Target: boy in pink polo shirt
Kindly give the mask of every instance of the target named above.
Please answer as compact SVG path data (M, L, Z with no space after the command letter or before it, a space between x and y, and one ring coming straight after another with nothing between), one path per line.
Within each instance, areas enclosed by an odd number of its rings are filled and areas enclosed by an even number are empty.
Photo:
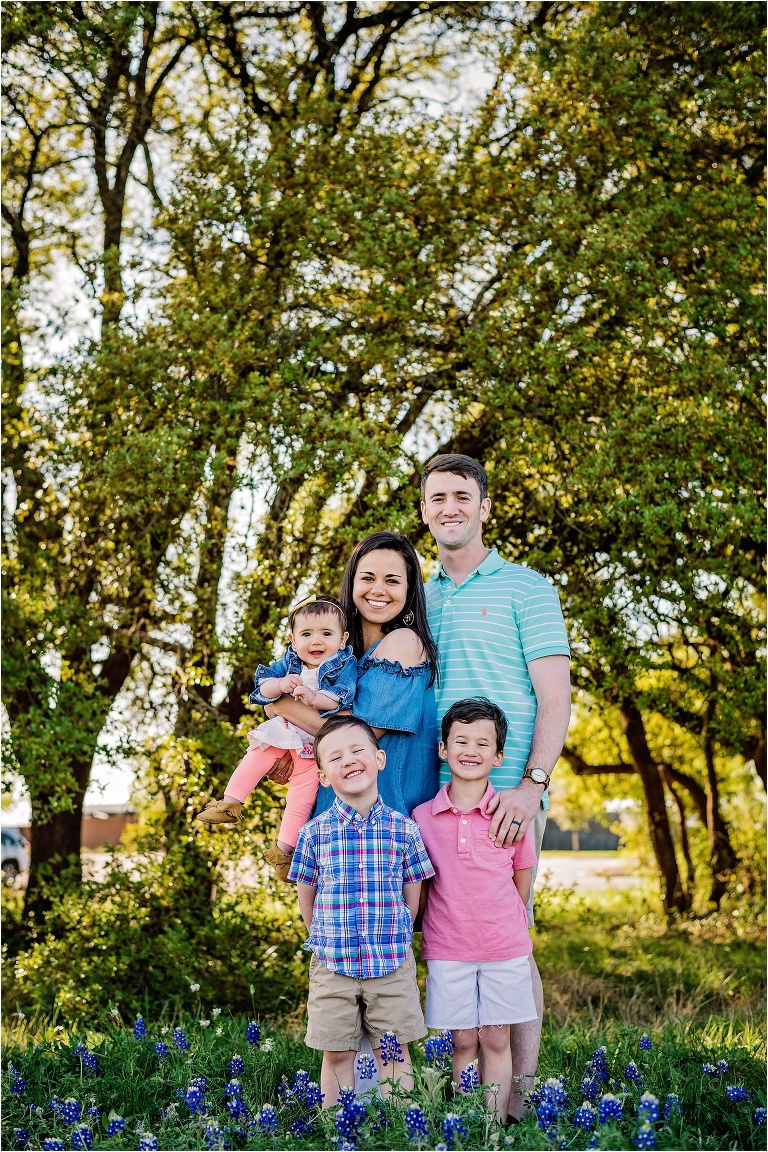
M491 815L486 808L495 792L488 779L492 768L501 764L508 723L501 709L486 699L477 697L456 702L443 717L440 756L448 762L452 780L431 800L413 811L436 876L422 890L423 920L422 957L428 961L426 1024L430 1027L454 1032L453 1079L459 1083L461 1072L482 1053L482 1082L499 1088L486 1096L500 1123L521 1119L524 1099L514 1080L509 1025L536 1019L529 955L533 951L525 908L536 858L531 826L521 841L503 849L490 838Z

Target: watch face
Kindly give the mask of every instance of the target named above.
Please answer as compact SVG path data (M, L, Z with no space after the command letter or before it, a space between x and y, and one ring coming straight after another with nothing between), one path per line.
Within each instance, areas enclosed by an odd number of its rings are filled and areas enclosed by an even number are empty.
M543 769L533 768L530 773L531 778L537 783L546 783L547 779L547 774Z

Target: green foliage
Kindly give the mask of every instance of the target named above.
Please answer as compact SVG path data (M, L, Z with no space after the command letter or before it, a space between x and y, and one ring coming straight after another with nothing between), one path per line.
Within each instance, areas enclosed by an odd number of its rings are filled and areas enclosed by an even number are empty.
M53 1117L48 1104L54 1095L100 1108L102 1118L89 1121L95 1148L133 1147L140 1126L154 1134L163 1148L202 1148L209 1118L228 1126L224 1089L231 1057L240 1053L246 1065L240 1078L244 1101L253 1114L264 1102L276 1105L280 1136L264 1138L257 1129L236 1142L238 1147L258 1149L289 1145L298 1148L333 1148L335 1112L281 1104L276 1091L281 1080L304 1068L315 1080L319 1073L319 1056L274 1024L259 1048L253 1049L244 1039L245 1021L226 1014L215 1018L206 1005L209 1027L200 1028L201 1013L191 1017L163 1012L146 1017L149 1038L138 1042L129 1031L130 1022L98 1015L82 1028L37 1021L30 1026L16 1025L6 1033L6 1055L29 1085L21 1101L9 1092L13 1075L3 1073L3 1133L8 1145L15 1127L28 1127L39 1144L45 1135L67 1136L68 1126ZM764 1101L763 1045L752 1028L715 1021L706 1026L647 1023L654 1047L649 1053L639 1050L640 1029L619 1024L598 1029L577 1024L545 1032L540 1077L567 1076L574 1111L585 1062L599 1044L606 1044L609 1070L619 1083L612 1088L627 1092L622 1125L601 1127L599 1148L631 1148L636 1125L633 1112L643 1090L624 1081L623 1070L630 1060L637 1061L647 1089L663 1102L668 1091L679 1095L683 1114L657 1127L660 1149L760 1148L764 1131L751 1120L755 1103ZM443 1141L442 1122L448 1113L463 1117L469 1136L458 1145L470 1149L552 1147L531 1115L514 1133L514 1144L492 1124L479 1091L465 1097L452 1094L444 1072L431 1102L419 1086L426 1068L421 1044L413 1045L417 1085L411 1101L421 1105L431 1128L427 1147ZM404 1114L406 1101L378 1106L370 1102L359 1148L408 1149ZM208 1116L193 1119L180 1096L197 1076L208 1077ZM101 1075L87 1077L72 1049L83 1042L99 1057ZM302 1114L314 1122L318 1132L311 1138L292 1137L285 1129ZM753 1094L752 1102L732 1105L725 1096L725 1084L740 1084ZM568 1148L584 1148L588 1138L565 1122L560 1130ZM170 1027L181 1025L190 1041L190 1052L173 1051ZM126 1132L114 1139L104 1135L111 1111L125 1118ZM722 1059L729 1062L728 1076L706 1077L700 1064ZM155 1056L154 1042L161 1038L172 1050L161 1064ZM41 1107L43 1115L29 1115L28 1103Z

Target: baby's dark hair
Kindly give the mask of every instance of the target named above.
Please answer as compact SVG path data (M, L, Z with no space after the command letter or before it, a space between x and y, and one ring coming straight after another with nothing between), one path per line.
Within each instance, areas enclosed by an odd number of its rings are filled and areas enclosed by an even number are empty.
M456 723L467 724L482 719L489 720L495 724L497 753L504 749L508 728L508 723L505 715L500 708L485 697L473 697L461 700L453 704L443 716L441 728L443 744L447 744L452 726Z
M375 747L379 749L379 743L374 731L364 720L350 715L342 715L336 714L327 719L315 737L314 745L315 758L321 768L318 748L322 740L334 732L343 728L356 727L363 729Z
M339 601L333 597L322 593L296 605L291 612L288 619L289 630L293 632L296 618L301 614L311 617L315 617L328 614L336 615L342 634L347 630L346 615Z

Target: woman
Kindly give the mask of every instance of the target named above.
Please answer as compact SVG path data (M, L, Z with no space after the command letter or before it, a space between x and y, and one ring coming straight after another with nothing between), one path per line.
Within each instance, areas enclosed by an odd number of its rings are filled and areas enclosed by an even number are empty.
M380 777L380 793L385 804L408 816L417 805L434 797L438 790L438 739L434 690L438 653L428 628L421 574L415 549L405 537L385 531L371 534L358 544L347 563L339 598L346 612L351 643L358 660L358 685L352 711L373 727L388 758ZM267 708L269 715L280 714L314 735L323 723L317 712L286 696ZM334 801L333 791L320 787L314 814L326 810Z

